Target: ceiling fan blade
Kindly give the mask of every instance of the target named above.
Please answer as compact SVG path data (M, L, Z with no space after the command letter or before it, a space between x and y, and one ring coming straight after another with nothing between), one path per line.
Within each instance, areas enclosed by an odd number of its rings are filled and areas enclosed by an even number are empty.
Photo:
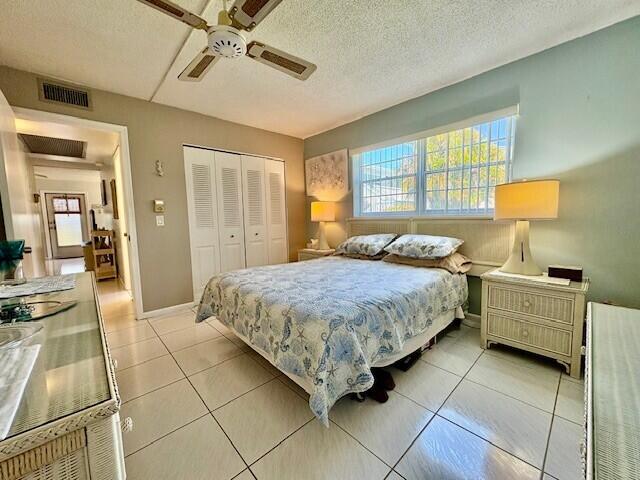
M220 58L212 54L208 47L205 47L179 75L177 79L184 81L200 81L208 71Z
M202 18L192 13L173 2L166 0L138 0L138 1L166 14L194 28L207 31L208 27L207 22Z
M229 13L234 25L245 30L250 31L257 25L274 9L279 5L282 0L236 0Z
M247 45L247 56L259 62L269 66L300 80L306 80L317 68L317 66L307 61L295 56L267 45L262 44L258 42L252 41Z

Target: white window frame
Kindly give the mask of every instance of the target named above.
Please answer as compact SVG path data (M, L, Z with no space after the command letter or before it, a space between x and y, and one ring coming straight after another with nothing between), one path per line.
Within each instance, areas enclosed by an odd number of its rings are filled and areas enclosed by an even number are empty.
M392 217L415 218L421 217L430 218L492 218L492 212L488 210L480 213L462 213L425 211L424 207L426 203L426 187L425 183L426 173L426 139L433 136L470 127L478 124L487 123L502 118L512 116L517 117L519 112L519 104L509 107L424 131L372 145L350 150L349 154L352 171L353 213L354 218L388 218ZM399 212L384 212L362 213L360 204L361 196L360 167L357 156L363 153L383 148L413 141L418 141L418 163L416 189L416 210ZM512 139L514 139L517 121L512 124L512 132L507 137L509 157L506 167L506 182L510 181L512 177L512 171L514 160Z

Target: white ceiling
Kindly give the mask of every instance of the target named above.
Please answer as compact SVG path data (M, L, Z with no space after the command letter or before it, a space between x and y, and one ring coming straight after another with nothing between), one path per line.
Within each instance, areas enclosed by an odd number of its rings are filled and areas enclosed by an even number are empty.
M89 86L158 102L261 128L304 138L363 116L640 14L640 1L629 0L285 0L247 37L267 43L318 64L318 70L304 83L248 59L220 60L201 83L180 83L175 77L207 42L205 33L193 30L134 0L87 1L83 0L42 0L35 2L0 1L0 61L9 66L53 76ZM213 23L222 0L174 0Z
M85 182L91 182L98 185L101 180L100 172L96 170L82 170L78 169L40 166L37 165L33 167L33 172L38 176L35 178L44 178L48 180L78 181Z

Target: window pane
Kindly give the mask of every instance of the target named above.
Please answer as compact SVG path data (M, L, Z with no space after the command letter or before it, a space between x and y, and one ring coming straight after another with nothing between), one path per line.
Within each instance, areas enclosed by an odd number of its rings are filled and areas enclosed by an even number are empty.
M486 215L491 213L495 202L495 186L509 180L512 147L513 143L515 117L509 116L479 124L471 125L411 142L406 142L361 153L353 157L358 174L354 177L360 182L354 186L359 198L359 210L356 214L412 213L442 215Z
M367 214L378 213L413 212L417 211L417 194L418 142L414 141L382 148L358 154L360 184L359 189L361 213Z
M66 212L67 210L67 201L65 198L55 197L52 200L53 207L55 212Z
M79 213L80 211L80 202L78 198L68 198L67 201L68 211L73 212Z
M448 214L488 214L494 207L494 186L508 180L508 165L510 161L510 150L513 138L509 138L513 131L514 117L507 117L472 126L427 138L426 143L428 149L425 165L425 187L426 191L424 213L434 212ZM442 178L438 178L432 173L436 168L443 171ZM444 190L443 194L430 193L433 190ZM443 141L448 135L448 142Z
M57 242L59 247L82 245L82 235L81 216L78 214L54 214L56 230Z

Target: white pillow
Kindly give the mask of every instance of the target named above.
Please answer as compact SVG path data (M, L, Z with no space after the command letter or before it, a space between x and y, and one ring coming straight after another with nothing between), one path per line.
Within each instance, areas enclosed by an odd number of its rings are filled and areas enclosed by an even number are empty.
M437 259L446 257L456 252L459 247L465 242L456 238L439 236L435 236L416 234L407 234L401 236L384 249L387 252L401 256L420 259Z

